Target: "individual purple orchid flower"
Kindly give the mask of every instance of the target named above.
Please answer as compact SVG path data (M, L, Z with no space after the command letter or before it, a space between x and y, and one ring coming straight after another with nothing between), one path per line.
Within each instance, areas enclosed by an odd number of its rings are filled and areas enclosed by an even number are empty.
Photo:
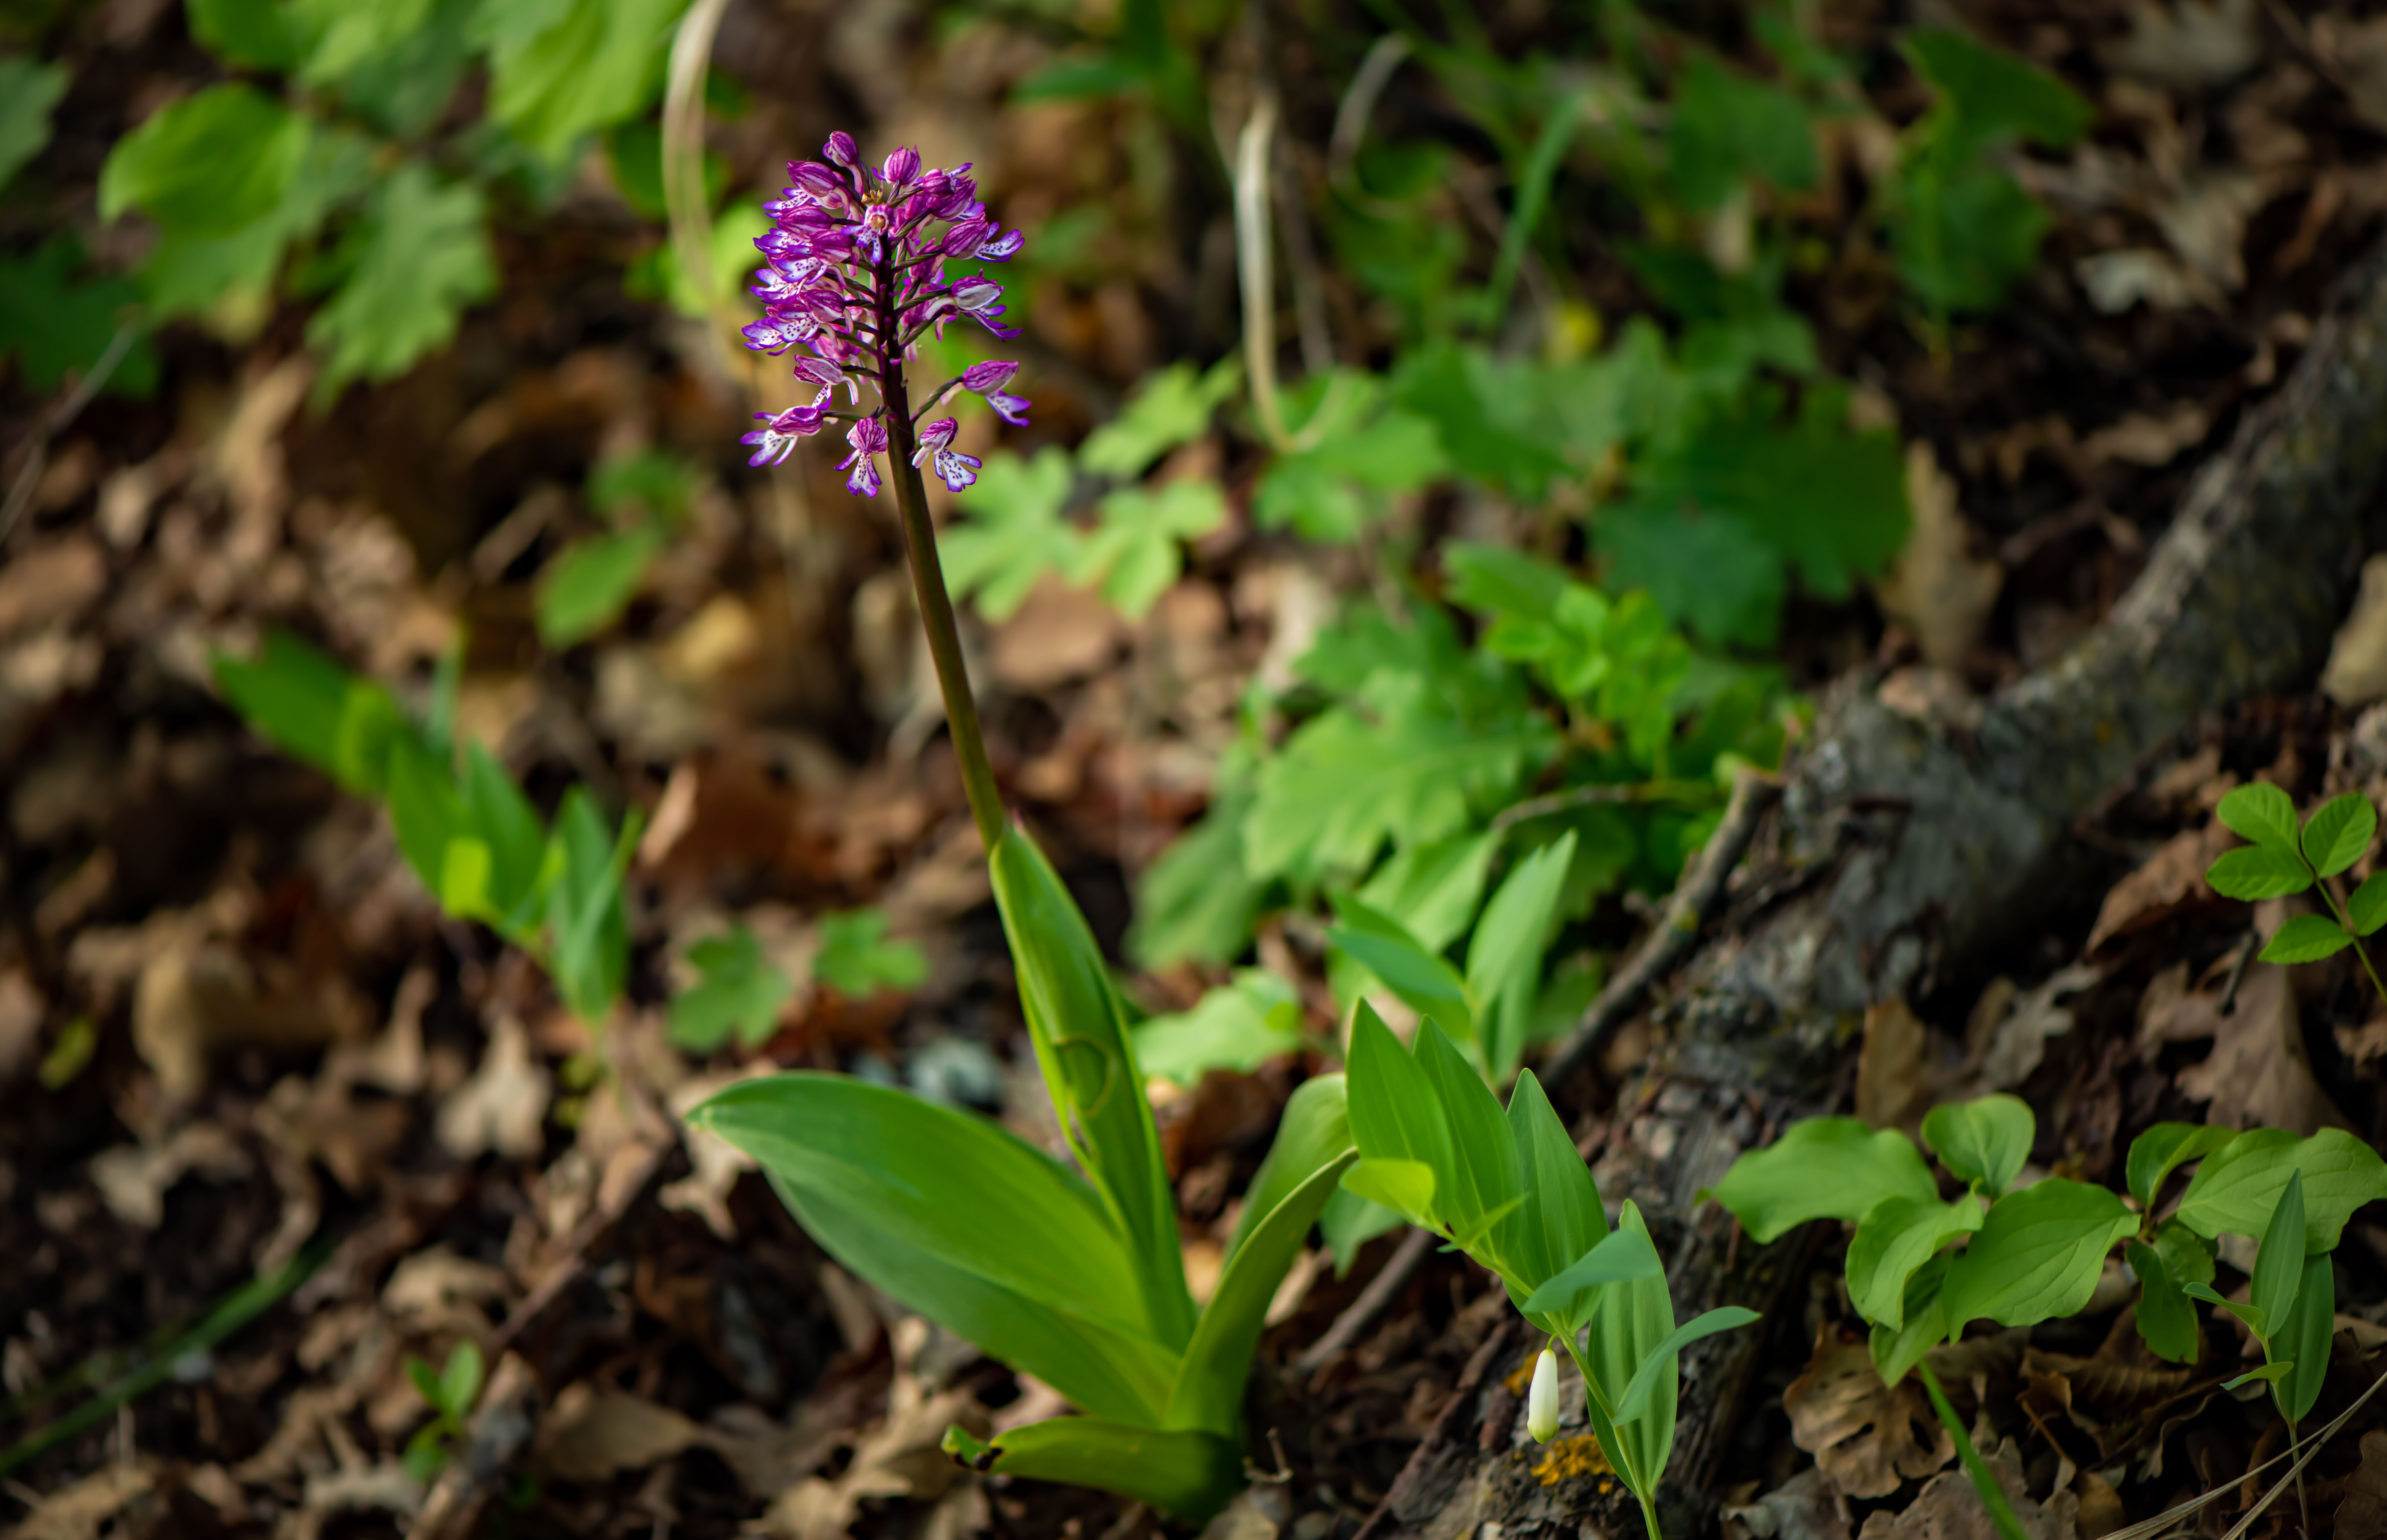
M954 450L951 447L958 428L957 420L948 417L927 423L920 431L919 447L911 459L916 466L931 460L933 472L943 480L950 489L958 492L973 485L983 463L981 459Z
M950 417L916 428L919 419L958 389L979 394L1007 424L1026 426L1029 401L1008 391L1019 365L1006 361L975 365L917 404L911 401L903 372L924 336L966 315L1004 338L1020 334L1002 324L1004 284L977 271L947 274L948 262L1004 262L1023 246L1019 231L1003 231L979 201L971 165L928 169L915 148L899 147L870 167L851 135L830 134L817 161L789 161L788 187L763 205L773 227L754 243L768 263L755 273L752 289L764 313L740 330L749 347L771 356L793 353L792 373L814 390L811 402L764 419L764 427L745 435L755 465L784 463L798 438L815 435L830 421L848 422L847 486L857 495L875 496L883 479L877 457L886 454L902 493L919 487L918 469L925 466L957 491L973 484L982 461L952 448L959 424ZM877 405L864 411L860 387L866 382L878 391ZM835 410L840 390L852 410Z

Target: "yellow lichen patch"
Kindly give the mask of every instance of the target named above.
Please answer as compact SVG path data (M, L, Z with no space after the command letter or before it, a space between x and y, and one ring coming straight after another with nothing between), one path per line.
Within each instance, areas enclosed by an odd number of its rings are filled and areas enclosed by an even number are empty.
M1522 1397L1526 1394L1529 1382L1534 1369L1537 1354L1531 1352L1510 1371L1504 1377L1504 1383L1510 1395Z
M1586 1433L1555 1440L1547 1445L1541 1460L1533 1470L1533 1474L1547 1487L1570 1479L1610 1476L1613 1470L1594 1435Z

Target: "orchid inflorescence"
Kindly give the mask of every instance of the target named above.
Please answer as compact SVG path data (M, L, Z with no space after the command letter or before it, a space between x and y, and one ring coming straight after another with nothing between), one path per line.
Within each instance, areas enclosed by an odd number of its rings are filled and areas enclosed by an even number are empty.
M876 171L861 163L854 139L839 131L823 146L826 162L789 162L790 187L765 206L775 227L754 243L767 259L751 291L764 301L764 318L741 328L751 348L775 356L802 344L793 376L815 387L810 402L761 417L765 426L744 436L755 466L782 463L797 443L833 422L847 423L847 487L854 494L875 496L881 483L878 456L891 452L931 470L955 491L972 485L982 461L953 448L958 423L952 417L918 422L957 390L979 394L1006 423L1026 426L1029 401L1007 391L1020 366L1002 360L977 363L911 407L903 372L922 336L963 316L977 320L1000 338L1019 334L1001 324L1003 284L978 273L947 280L948 261L1006 262L1024 244L1019 231L1001 231L978 199L968 163L951 170L924 168L916 149L898 149ZM874 411L835 410L838 390L856 408L865 382L879 394Z

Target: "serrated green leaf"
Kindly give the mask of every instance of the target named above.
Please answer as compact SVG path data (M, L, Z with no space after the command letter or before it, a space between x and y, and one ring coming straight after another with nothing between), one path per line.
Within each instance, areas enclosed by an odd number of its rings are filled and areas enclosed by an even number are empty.
M917 989L927 977L927 958L915 941L886 939L887 916L878 908L869 906L821 915L816 927L818 945L812 961L813 978L852 999L864 999L882 990L908 991Z
M940 554L949 586L956 598L974 598L979 613L995 624L1010 618L1043 576L1067 572L1077 562L1082 534L1061 516L1075 477L1067 452L1048 446L1030 461L1004 453L989 457L976 483L959 500L967 520L939 535Z
M2134 1239L2126 1246L2125 1259L2141 1284L2141 1293L2134 1315L2138 1331L2151 1351L2169 1362L2192 1365L2201 1357L2202 1332L2180 1283L2171 1278L2163 1259L2154 1248Z
M1161 1342L1137 1276L1137 1263L1101 1199L1084 1180L992 1123L890 1090L841 1077L798 1073L740 1082L710 1100L689 1118L759 1160L797 1218L828 1253L859 1277L1005 1362L1038 1376L1097 1416L1156 1426L1164 1413L1179 1355Z
M665 539L658 527L644 525L625 532L585 537L567 546L542 572L537 592L537 622L542 644L553 650L566 649L613 624L625 612Z
M1740 1155L1717 1188L1699 1193L1730 1209L1756 1242L1770 1242L1800 1224L1824 1217L1857 1222L1885 1197L1904 1196L1926 1204L1938 1201L1938 1186L1912 1142L1895 1130L1874 1130L1855 1118L1808 1118L1793 1124L1771 1147Z
M1967 1193L1951 1204L1898 1194L1881 1199L1862 1219L1848 1249L1845 1270L1851 1303L1868 1321L1897 1331L1904 1325L1904 1304L1911 1278L1951 1239L1980 1230L1986 1210L1980 1196Z
M2301 859L2299 829L2292 803L2285 791L2271 783L2256 781L2235 787L2221 798L2216 814L2226 827L2252 844Z
M2348 900L2347 912L2358 936L2368 937L2377 932L2382 925L2387 925L2387 872L2370 877L2357 887Z
M0 188L4 188L18 171L40 154L51 140L51 115L69 83L69 73L63 65L43 63L15 56L0 56Z
M102 219L112 220L136 208L170 230L201 236L227 234L267 216L290 188L306 156L313 123L248 85L223 82L159 108L113 146L99 176L99 204Z
M2377 831L2378 814L2367 798L2359 793L2348 793L2330 800L2306 819L2301 837L2302 852L2320 877L2329 877L2348 869L2367 853Z
M2177 1168L2222 1149L2239 1135L2235 1130L2220 1127L2165 1121L2152 1126L2133 1141L2127 1158L2127 1183L2129 1191L2143 1208L2151 1210L2166 1180Z
M1080 541L1064 574L1074 584L1097 587L1113 608L1130 621L1141 621L1182 573L1182 544L1195 541L1218 529L1228 518L1224 493L1214 481L1189 478L1170 481L1156 487L1129 486L1111 492L1097 505L1097 525Z
M1986 1317L2006 1326L2024 1326L2078 1312L2093 1293L2108 1250L2137 1228L2137 1218L2117 1195L2102 1188L2062 1179L2051 1179L2003 1197L1991 1205L1982 1226L1951 1266L1943 1292L1949 1340L1957 1339L1970 1321Z
M2299 856L2269 848L2244 847L2222 853L2206 871L2206 883L2220 896L2254 902L2302 892L2312 885L2313 877Z
M1205 434L1216 409L1241 387L1243 375L1240 357L1231 355L1203 372L1182 360L1146 376L1118 416L1090 433L1079 450L1079 465L1087 473L1127 479L1141 475L1161 455Z
M751 1048L768 1040L776 1029L780 1010L793 991L786 975L766 961L755 938L741 925L722 935L699 941L689 949L688 959L701 975L699 983L673 997L668 1019L671 1041L699 1054L713 1052L734 1034L742 1044Z
M1291 986L1265 968L1238 969L1230 984L1208 990L1192 1010L1152 1017L1133 1029L1138 1063L1147 1076L1190 1088L1214 1068L1249 1072L1269 1060L1302 1051L1307 1041L1300 1028L1301 1005Z
M404 372L421 358L452 342L464 309L496 293L497 269L486 232L482 195L469 183L442 183L427 166L410 158L376 183L364 217L341 236L336 261L346 273L336 292L309 322L308 341L328 352L320 392L333 392L350 380L384 381Z
M1930 1111L1921 1128L1925 1142L1949 1169L1963 1180L1979 1185L1992 1200L2002 1194L2027 1162L2035 1135L2036 1120L2028 1105L2012 1095L1995 1094L1959 1104L1945 1104Z
M2316 914L2292 917L2271 937L2258 955L2258 960L2277 964L2302 964L2323 959L2352 944L2353 940L2332 918Z
M2343 1130L2327 1128L2302 1141L2289 1130L2262 1129L2248 1131L2204 1161L2184 1193L2176 1216L2179 1222L2208 1239L2228 1231L2258 1237L2267 1227L2292 1172L2300 1174L2306 1218L2308 1252L2335 1250L2348 1218L2366 1203L2387 1195L2387 1165L2371 1147Z

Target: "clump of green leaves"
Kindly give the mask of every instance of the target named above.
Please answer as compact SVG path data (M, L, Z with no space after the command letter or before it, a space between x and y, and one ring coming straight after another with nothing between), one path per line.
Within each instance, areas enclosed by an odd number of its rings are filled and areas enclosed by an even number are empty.
M2135 1325L2151 1351L2172 1363L2198 1362L2204 1340L2190 1299L2218 1305L2250 1324L2267 1362L2230 1382L2265 1379L2292 1426L2312 1408L2325 1376L2334 1303L2329 1260L2355 1210L2387 1194L2387 1162L2358 1139L2333 1129L2302 1139L2290 1131L2157 1123L2133 1141L2126 1164L2128 1198L2096 1184L2052 1177L2015 1187L2036 1136L2035 1116L2017 1097L1995 1095L1935 1108L1923 1123L1924 1142L1964 1191L1950 1200L1905 1134L1838 1117L1799 1121L1769 1148L1743 1155L1711 1193L1761 1243L1816 1218L1837 1218L1855 1225L1845 1260L1849 1299L1872 1327L1872 1356L1886 1383L1920 1371L1994 1513L2003 1502L1930 1376L1926 1353L1981 1319L2015 1328L2074 1315L2089 1304L2107 1258L2117 1245L2140 1289ZM2228 1232L2261 1241L2251 1305L2232 1306L2214 1291L2217 1238ZM2193 1162L2194 1174L2168 1211L2160 1205L2170 1177Z
M2220 855L2206 871L2206 884L2225 897L2255 902L2317 890L2329 913L2292 916L2264 945L2259 960L2281 964L2313 963L2353 947L2384 1002L2387 989L2359 940L2387 925L2387 874L2372 876L2343 898L2331 882L2368 854L2377 834L2377 812L2363 795L2349 793L2329 801L2300 824L2287 792L2268 783L2256 782L2235 788L2223 797L2216 811L2224 825L2250 844Z
M677 1045L700 1053L714 1051L734 1035L745 1048L758 1047L775 1034L783 1006L795 992L796 982L766 958L758 940L741 925L723 935L697 941L688 953L699 981L674 996L670 1011L670 1038ZM809 978L851 998L862 999L883 990L916 990L927 975L927 960L916 942L886 937L887 916L874 907L824 915L816 924L815 947L809 958Z
M588 502L611 526L603 533L573 540L541 573L537 600L537 623L542 642L550 649L564 649L603 629L620 617L675 530L684 524L694 496L697 473L684 459L658 449L642 449L603 461L591 472L587 487Z
M466 1437L466 1420L482 1390L485 1370L483 1355L477 1344L466 1339L452 1349L443 1370L435 1370L423 1358L409 1356L405 1365L408 1376L432 1412L432 1419L416 1431L406 1445L400 1459L404 1470L418 1484L427 1484L440 1472Z
M1654 1498L1675 1437L1679 1352L1694 1341L1758 1320L1757 1313L1736 1306L1715 1308L1677 1326L1661 1262L1638 1208L1627 1200L1611 1231L1592 1175L1532 1073L1521 1075L1504 1112L1472 1060L1430 1016L1420 1022L1412 1050L1405 1048L1364 1002L1354 1019L1348 1067L1349 1123L1360 1158L1341 1177L1345 1189L1441 1237L1496 1274L1530 1323L1567 1349L1584 1381L1589 1421L1608 1461L1640 1502L1651 1536L1660 1534Z

